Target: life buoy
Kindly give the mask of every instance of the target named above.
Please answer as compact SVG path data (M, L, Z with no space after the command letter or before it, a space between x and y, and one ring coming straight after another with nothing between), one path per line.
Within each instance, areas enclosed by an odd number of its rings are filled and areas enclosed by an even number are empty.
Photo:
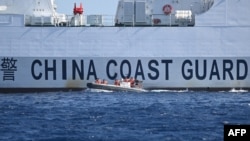
M164 4L162 11L163 9L164 14L168 15L171 14L171 13L173 9L171 5L167 4L165 6Z

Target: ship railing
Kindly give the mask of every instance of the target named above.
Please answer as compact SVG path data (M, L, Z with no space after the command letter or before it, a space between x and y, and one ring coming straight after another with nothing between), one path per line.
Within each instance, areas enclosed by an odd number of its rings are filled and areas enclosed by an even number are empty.
M154 14L142 17L137 18L136 15L130 14L128 15L123 15L122 20L119 24L126 26L155 26L166 25L170 26L174 23L174 19L172 17L176 16L173 14L171 14L167 16L163 14Z
M123 20L119 22L121 23L117 23L121 26L158 26L193 26L194 24L194 18L191 11L187 10L183 11L177 11L168 15L162 14L158 14L146 15L145 17L139 18L137 17L136 19L136 15L123 15L123 16L121 19Z
M80 26L114 26L115 24L114 20L114 16L112 15L82 15L82 20L84 20L80 23L84 24ZM75 15L66 15L66 19L64 25L65 26L74 26L76 25L72 24L72 20L74 16ZM58 23L55 25L60 25L60 23Z
M37 17L33 16L25 15L25 26L38 26L36 27L45 26L52 26L59 27L64 26L68 27L81 26L114 26L115 24L113 15L65 15L61 14L63 15L58 15L54 16L50 15L51 16L43 16Z
M113 15L104 15L103 21L103 25L108 26L114 26L115 24L115 16Z
M177 11L174 13L167 15L167 16L163 14L155 14L151 15L151 25L154 26L193 26L194 24L194 16L193 16L191 11L189 10L184 10L180 11Z
M132 26L130 27L139 26L193 26L194 24L194 17L190 11L181 11L178 13L173 13L168 15L160 14L156 14L148 15L144 18L136 18L135 15L124 15L123 20L118 22L121 22L116 24L115 17L116 16L110 15L61 15L57 17L49 16L43 17L45 16L37 17L26 17L25 22L26 20L26 26L59 26L73 27L86 26Z
M170 14L167 16L163 14L152 14L150 19L152 20L150 22L151 26L157 26L164 25L171 26L175 25L175 14Z

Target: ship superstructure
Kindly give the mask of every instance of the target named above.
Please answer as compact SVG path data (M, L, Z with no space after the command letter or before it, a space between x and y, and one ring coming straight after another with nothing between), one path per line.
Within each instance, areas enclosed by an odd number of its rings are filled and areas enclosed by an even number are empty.
M195 26L195 15L204 13L209 10L212 6L214 2L213 0L191 0L187 1L179 0L120 0L118 3L117 10L115 18L115 25L118 26ZM106 18L102 15L93 15L83 16L83 7L80 3L80 7L74 6L73 13L75 15L71 15L61 14L56 12L57 7L54 0L29 0L25 1L25 6L22 1L18 0L12 0L8 1L2 0L0 9L0 13L5 14L17 15L24 16L24 20L25 26L83 26L87 25L104 26L103 21Z
M203 13L209 10L212 6L214 1L212 0L191 0L187 1L181 0L171 0L167 1L163 0L147 0L143 1L124 0L120 1L119 2L116 15L116 25L127 26L194 26L195 24L195 15Z
M0 0L0 87L0 92L21 91L61 90L66 89L80 90L86 88L86 84L98 78L106 79L110 82L116 79L132 77L143 80L145 89L203 89L207 90L230 89L250 89L250 52L249 47L250 17L245 14L250 12L250 1L232 0L120 0L117 5L116 14L108 24L106 22L108 18L102 15L84 15L84 4L72 4L72 15L61 14L56 12L55 0L26 0L24 5L21 0Z

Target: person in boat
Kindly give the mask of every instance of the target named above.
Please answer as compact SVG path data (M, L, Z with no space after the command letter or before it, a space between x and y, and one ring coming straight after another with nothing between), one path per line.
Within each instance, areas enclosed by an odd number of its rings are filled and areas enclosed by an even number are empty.
M131 87L135 87L135 79L132 77L131 76L129 80Z
M126 76L126 78L124 78L124 82L129 82L130 78L129 80Z
M101 84L101 82L102 84L101 79L97 78L95 81L96 84Z
M115 78L114 85L119 86L120 86L120 80L116 79Z
M142 81L140 81L136 79L135 78L135 82L134 86L138 88L142 88Z
M108 81L104 79L103 79L101 83L102 84L108 84Z

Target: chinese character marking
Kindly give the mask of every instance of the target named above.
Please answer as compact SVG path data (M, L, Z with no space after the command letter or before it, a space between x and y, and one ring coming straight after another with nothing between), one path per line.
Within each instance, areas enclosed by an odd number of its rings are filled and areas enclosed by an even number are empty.
M14 81L15 79L15 73L13 72L17 71L17 67L16 64L17 60L12 58L3 58L2 60L1 67L2 67L1 71L3 71L3 81L7 80L11 80Z

